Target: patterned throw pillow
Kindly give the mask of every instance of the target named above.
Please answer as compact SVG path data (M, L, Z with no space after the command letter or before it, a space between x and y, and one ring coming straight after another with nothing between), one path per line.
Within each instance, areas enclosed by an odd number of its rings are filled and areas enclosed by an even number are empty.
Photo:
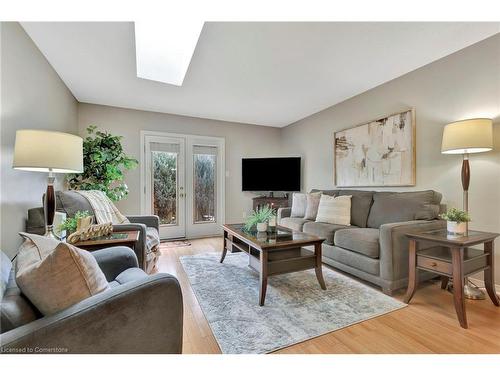
M104 275L93 256L89 252L66 243L57 241L46 237L31 234L24 233L20 234L26 238L18 253L16 265L16 282L23 293L43 315L51 315L85 299L108 289L109 285Z
M306 198L307 200L306 212L305 213L304 219L311 220L315 220L317 215L319 205L322 194L322 192L317 192L315 193L309 193Z
M351 195L333 197L326 195L322 195L320 201L317 215L316 222L318 222L341 225L350 226L351 216Z
M305 214L306 214L307 200L307 194L303 193L293 193L292 202L291 217L304 218Z

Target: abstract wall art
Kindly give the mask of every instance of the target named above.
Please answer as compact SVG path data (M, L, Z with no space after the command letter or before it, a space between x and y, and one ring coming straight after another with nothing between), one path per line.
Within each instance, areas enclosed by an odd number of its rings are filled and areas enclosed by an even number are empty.
M412 186L416 183L415 172L416 154L415 135L415 112L413 109L395 114L348 129L334 133L334 166L335 186L340 187L408 186Z

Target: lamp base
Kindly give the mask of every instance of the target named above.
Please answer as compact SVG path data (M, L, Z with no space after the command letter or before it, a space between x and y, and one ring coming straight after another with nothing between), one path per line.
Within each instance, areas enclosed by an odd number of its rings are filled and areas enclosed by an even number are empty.
M44 235L46 237L54 239L58 241L61 239L55 234L53 230L53 226L47 226Z
M464 290L464 296L466 299L475 300L484 300L486 297L485 293L475 285L467 278L465 279ZM447 288L448 292L453 293L453 284L449 281Z

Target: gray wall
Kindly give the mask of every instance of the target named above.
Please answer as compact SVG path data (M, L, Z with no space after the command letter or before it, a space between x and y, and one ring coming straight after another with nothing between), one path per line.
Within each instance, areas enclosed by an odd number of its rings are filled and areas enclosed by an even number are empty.
M124 136L123 142L124 150L129 154L140 160L140 131L145 130L221 137L225 138L225 164L226 170L230 174L226 177L225 222L242 222L244 212L248 213L251 209L252 203L251 199L255 194L241 192L241 158L255 156L270 156L279 155L280 149L280 129L276 128L211 120L166 114L81 103L79 107L79 132L84 135L86 126L93 124L114 134ZM129 196L124 200L116 204L126 214L140 214L140 167L127 173L126 182L130 190Z
M413 106L416 110L417 134L417 184L414 189L434 189L443 193L445 203L450 206L461 207L462 195L460 176L461 156L440 154L442 131L445 124L453 121L475 117L490 117L497 123L494 128L495 150L487 153L471 155L471 181L469 197L469 206L473 221L470 227L480 230L500 232L500 112L500 34L497 35L343 102L288 126L282 129L283 152L299 153L304 159L303 189L320 188L333 188L333 133ZM500 281L500 250L496 255L496 281Z
M47 176L43 173L18 171L11 168L16 130L28 128L54 130L77 134L77 102L62 81L18 23L10 23L2 22L0 27L1 39L1 106L0 132L1 140L0 201L1 205L0 238L0 246L8 255L13 256L20 242L18 232L24 230L24 222L28 208L41 205L41 198L46 188ZM57 183L61 185L60 176Z

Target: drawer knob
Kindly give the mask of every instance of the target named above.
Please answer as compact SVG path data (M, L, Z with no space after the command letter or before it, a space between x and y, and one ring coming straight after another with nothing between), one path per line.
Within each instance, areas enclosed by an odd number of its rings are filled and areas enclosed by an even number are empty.
M437 263L435 262L431 262L430 265L432 267L436 267L437 265Z

